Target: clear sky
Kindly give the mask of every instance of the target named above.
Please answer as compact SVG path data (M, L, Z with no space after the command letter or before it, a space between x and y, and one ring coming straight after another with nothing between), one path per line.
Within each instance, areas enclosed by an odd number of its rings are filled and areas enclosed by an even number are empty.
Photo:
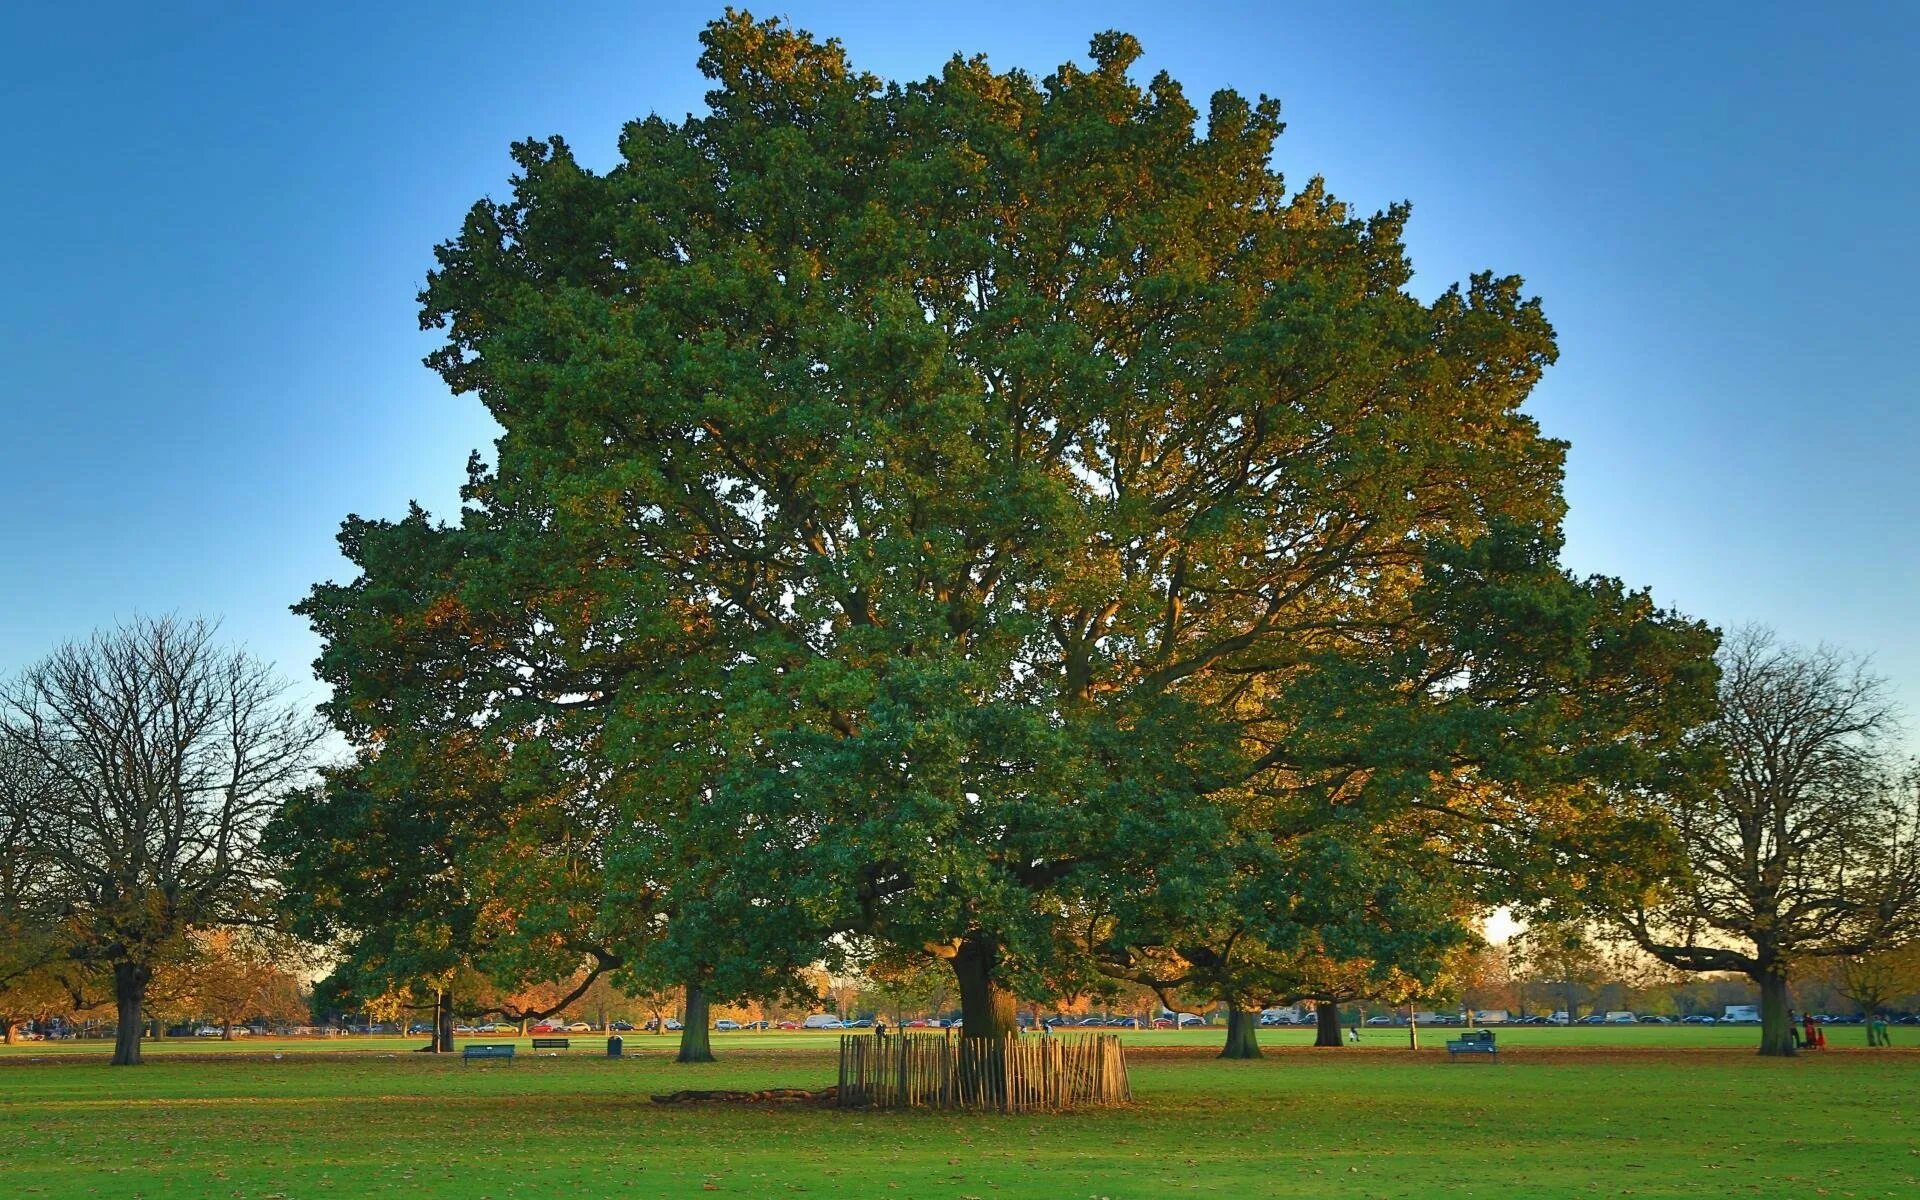
M1562 355L1531 406L1549 433L1571 440L1569 565L1653 587L1661 601L1724 625L1763 621L1790 637L1871 652L1920 728L1920 367L1911 288L1920 271L1919 4L1572 5L1204 3L950 4L796 2L758 10L843 39L858 65L889 77L924 77L957 50L1044 74L1106 27L1131 30L1197 101L1220 85L1280 97L1288 124L1276 162L1295 181L1322 173L1335 193L1369 210L1405 197L1415 205L1410 241L1422 296L1483 267L1525 275L1559 330ZM309 687L314 640L287 608L317 579L345 576L332 536L343 514L398 515L412 497L441 512L452 506L467 452L493 436L476 400L452 397L423 366L414 296L432 257L475 199L504 189L511 140L559 132L593 165L609 164L621 123L654 110L675 119L702 105L695 33L719 4L110 4L10 2L0 17L0 672L11 672L65 639L137 612L202 613Z

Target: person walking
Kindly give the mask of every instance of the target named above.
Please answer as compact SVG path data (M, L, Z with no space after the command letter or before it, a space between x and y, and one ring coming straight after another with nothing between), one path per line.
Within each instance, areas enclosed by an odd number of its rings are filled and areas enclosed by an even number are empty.
M1803 1016L1804 1032L1804 1048L1811 1050L1819 1048L1819 1027L1814 1018L1813 1014L1809 1013Z
M1790 1009L1788 1023L1793 1047L1797 1050L1803 1047L1803 1041L1800 1022L1795 1010Z

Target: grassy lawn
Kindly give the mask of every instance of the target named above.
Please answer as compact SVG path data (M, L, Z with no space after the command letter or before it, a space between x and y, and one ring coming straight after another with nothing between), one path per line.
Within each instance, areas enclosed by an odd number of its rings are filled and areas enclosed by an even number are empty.
M762 1034L715 1038L721 1064L681 1068L655 1038L629 1038L640 1053L619 1062L588 1053L468 1066L403 1051L417 1039L343 1041L316 1055L312 1045L163 1045L144 1068L122 1072L99 1065L100 1047L16 1048L0 1060L0 1197L666 1197L685 1196L962 1197L1675 1196L1915 1196L1920 1188L1920 1051L1838 1050L1789 1062L1749 1055L1750 1029L1513 1030L1504 1060L1448 1062L1444 1052L1392 1050L1383 1031L1358 1050L1306 1051L1304 1030L1265 1038L1277 1051L1258 1063L1220 1063L1209 1056L1219 1032L1140 1034L1133 1039L1136 1104L1130 1109L1042 1119L863 1113L794 1107L651 1105L648 1093L686 1087L820 1086L832 1080L831 1036Z

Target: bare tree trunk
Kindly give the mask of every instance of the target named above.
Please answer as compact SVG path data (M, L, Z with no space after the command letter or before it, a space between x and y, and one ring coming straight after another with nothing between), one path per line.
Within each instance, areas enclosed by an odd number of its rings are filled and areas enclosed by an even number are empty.
M997 948L990 939L982 936L962 940L951 961L960 993L962 1013L962 1033L964 1037L1001 1039L1017 1033L1017 1004L1015 996L996 978Z
M230 1018L223 1018L222 1023L222 1033L221 1040L230 1042L233 1040L232 1027L232 1022Z
M703 1063L715 1061L710 1044L710 1005L702 987L691 983L685 987L685 1012L677 1061L683 1063Z
M1786 965L1775 961L1764 961L1756 981L1760 988L1762 1028L1759 1054L1763 1056L1794 1056L1796 1052L1788 1006Z
M111 1062L115 1066L138 1065L142 1062L141 1051L142 1020L145 992L151 977L151 967L141 963L121 962L114 965L114 978L117 1021L115 1049Z
M453 996L451 990L442 989L437 992L436 1001L434 1048L434 1053L452 1053L454 1049L454 1025Z
M1258 1026L1256 1013L1243 1010L1231 998L1227 1001L1228 1017L1228 1027L1225 1045L1219 1057L1226 1059L1253 1059L1262 1057L1257 1035Z
M1340 1048L1343 1044L1338 1005L1327 1001L1316 1001L1315 1009L1317 1030L1314 1045L1318 1048Z

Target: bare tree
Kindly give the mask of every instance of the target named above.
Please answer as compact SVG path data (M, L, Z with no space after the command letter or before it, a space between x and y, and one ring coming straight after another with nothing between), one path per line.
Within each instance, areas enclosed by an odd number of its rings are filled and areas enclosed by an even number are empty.
M35 812L42 807L48 794L47 778L34 761L5 740L0 740L0 991L21 979L43 973L58 953L55 931L57 912L51 904L39 859L27 837Z
M1859 955L1910 936L1920 924L1920 814L1912 778L1899 779L1886 752L1894 719L1881 682L1859 660L1827 648L1806 651L1780 645L1768 632L1749 629L1728 640L1722 650L1719 713L1710 732L1723 770L1707 785L1670 796L1670 816L1684 860L1668 889L1621 915L1621 923L1637 944L1665 963L1687 971L1739 971L1757 983L1762 999L1762 1055L1794 1053L1787 1008L1789 971L1814 960Z
M192 930L260 921L271 878L257 840L281 793L304 778L324 729L306 710L287 701L285 686L262 662L214 643L214 626L204 620L142 619L63 647L0 688L0 740L46 783L21 822L24 852L35 861L40 886L66 919L70 958L111 972L119 1020L114 1064L139 1063L143 1001L156 964Z
M1910 941L1901 945L1872 951L1864 954L1840 956L1833 959L1829 978L1835 990L1857 1006L1862 1016L1870 1019L1892 1007L1896 1000L1920 991L1920 941Z

